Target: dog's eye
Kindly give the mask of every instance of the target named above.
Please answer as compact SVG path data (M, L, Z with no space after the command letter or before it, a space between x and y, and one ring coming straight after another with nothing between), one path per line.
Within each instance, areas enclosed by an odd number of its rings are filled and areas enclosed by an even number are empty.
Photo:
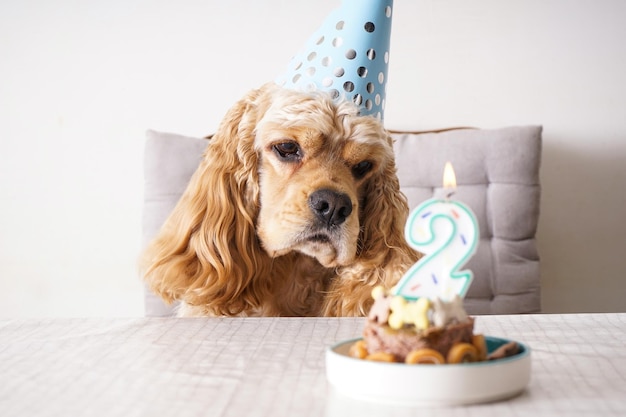
M290 142L283 142L273 145L273 149L276 154L282 159L289 162L297 161L302 158L301 150L298 144L295 142L288 141Z
M352 167L352 172L353 176L357 179L361 179L362 178L372 169L373 165L370 161L361 161Z

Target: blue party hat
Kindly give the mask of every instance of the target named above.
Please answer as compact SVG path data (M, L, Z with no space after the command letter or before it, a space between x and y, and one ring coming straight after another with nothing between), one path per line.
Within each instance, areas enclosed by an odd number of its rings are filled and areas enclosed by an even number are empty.
M330 14L322 25L308 41L303 49L292 58L286 73L276 80L278 84L288 88L303 91L321 90L328 91L335 100L351 100L359 106L361 115L372 115L382 120L384 113L389 54L393 0L343 0L341 6Z

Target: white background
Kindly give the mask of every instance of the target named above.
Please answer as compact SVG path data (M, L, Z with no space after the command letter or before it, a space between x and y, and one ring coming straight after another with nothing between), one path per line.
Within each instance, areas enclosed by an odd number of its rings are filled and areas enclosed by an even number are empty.
M149 128L191 135L212 134L226 110L248 90L273 79L340 0L187 0L175 1L110 0L4 0L0 8L0 317L142 315L141 285L136 272L136 260L140 249L144 131ZM543 188L539 234L544 312L626 311L626 23L626 2L619 0L395 0L385 125L390 129L424 130L454 126L492 128L523 124L544 125L544 147L541 175Z

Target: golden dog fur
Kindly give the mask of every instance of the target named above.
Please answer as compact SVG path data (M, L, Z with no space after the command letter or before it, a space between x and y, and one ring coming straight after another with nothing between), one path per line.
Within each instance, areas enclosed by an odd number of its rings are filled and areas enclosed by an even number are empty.
M399 189L391 138L379 121L370 116L358 116L358 109L351 103L336 104L324 93L304 93L284 89L270 83L250 93L230 109L208 144L201 163L180 200L158 235L147 248L142 259L143 274L151 289L168 302L182 300L180 315L189 316L219 315L268 316L364 316L371 305L371 289L377 285L392 286L420 256L406 244L403 233L408 213L407 201ZM321 219L310 197L318 190L330 190L331 194L343 196L344 206L337 208L339 220Z

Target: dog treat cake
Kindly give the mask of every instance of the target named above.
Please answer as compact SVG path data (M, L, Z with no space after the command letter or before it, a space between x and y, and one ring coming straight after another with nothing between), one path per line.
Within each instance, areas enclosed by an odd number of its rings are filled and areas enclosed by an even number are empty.
M410 364L439 364L472 362L497 359L514 355L520 350L516 342L509 343L488 354L484 336L480 334L474 334L474 318L468 316L463 307L461 297L455 296L451 301L443 301L437 298L432 301L425 297L412 301L400 296L390 294L379 286L371 292L375 301L370 311L363 333L363 338L351 346L350 353L352 357L369 360L388 362L402 362Z

